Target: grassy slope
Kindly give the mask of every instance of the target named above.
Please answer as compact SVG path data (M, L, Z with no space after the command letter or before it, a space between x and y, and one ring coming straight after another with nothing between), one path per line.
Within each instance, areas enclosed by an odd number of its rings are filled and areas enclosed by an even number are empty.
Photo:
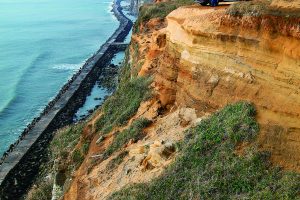
M268 153L260 152L254 147L248 148L243 156L235 155L235 147L242 142L254 140L258 130L258 126L254 118L255 112L253 106L247 103L241 102L226 107L187 132L187 139L181 143L181 154L178 158L165 172L162 176L148 183L132 185L112 195L110 199L219 199L299 199L300 187L300 176L292 173L284 172L277 168L271 166L268 159L269 157Z
M107 158L115 152L119 150L127 143L131 140L137 141L138 140L142 137L142 129L147 126L152 122L146 119L142 118L140 119L135 120L129 128L124 130L116 135L111 145L106 149L104 153L104 157Z
M139 77L141 78L134 78L124 83L121 83L119 87L113 96L112 96L103 104L102 109L103 114L101 118L96 122L96 127L97 131L101 131L104 135L105 134L111 131L113 127L125 125L128 121L136 112L140 105L140 103L150 97L151 93L149 92L148 87L150 82L150 78Z
M54 174L54 167L65 171L65 176L70 177L73 172L78 168L83 160L86 153L83 149L75 149L75 147L79 141L85 123L79 123L64 128L58 131L55 137L51 143L49 147L49 154L48 163L46 163L41 167L39 176L35 182L36 187L32 188L27 195L26 199L31 200L47 200L51 199L52 192L52 188L54 183L54 179L52 175ZM67 188L67 183L66 186L60 189L64 192Z
M150 120L144 118L140 118L135 120L128 129L126 129L119 133L115 137L111 145L105 150L104 154L104 158L107 158L115 152L118 151L131 140L135 142L140 139L142 139L144 135L143 133L143 129L148 126L151 122ZM110 170L111 170L118 166L123 161L124 157L128 155L128 151L121 151L115 158L110 161L106 168Z
M72 173L80 166L88 151L90 141L81 140L82 144L79 148L75 148L79 142L82 135L83 130L87 123L82 121L81 123L72 125L57 132L49 148L49 161L41 168L39 176L35 182L36 187L32 188L26 198L29 200L44 200L51 199L52 186L54 182L53 175L60 171L64 173L65 178L64 183L60 184L62 193L68 190ZM151 97L151 90L148 88L152 78L146 77L131 77L131 67L128 61L128 51L126 57L120 72L120 80L118 88L112 96L107 99L101 108L100 108L103 114L96 122L96 133L105 134L112 130L113 127L126 125L128 121L136 112L141 102ZM142 128L150 122L144 119L139 119L134 122L130 128L125 130L117 135L112 145L106 150L105 155L107 157L111 155L115 151L121 148L122 145L132 139L140 137L136 134L140 133Z

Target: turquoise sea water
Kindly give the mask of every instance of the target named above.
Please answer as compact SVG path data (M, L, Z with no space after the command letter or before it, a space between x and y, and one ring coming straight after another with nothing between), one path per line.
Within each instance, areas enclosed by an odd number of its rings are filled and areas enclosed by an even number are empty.
M63 85L82 65L85 60L98 49L107 40L117 27L119 23L111 12L111 8L112 2L103 0L0 0L0 116L0 155L8 148L8 146L16 140L21 132L31 120L39 114L47 104L57 93Z

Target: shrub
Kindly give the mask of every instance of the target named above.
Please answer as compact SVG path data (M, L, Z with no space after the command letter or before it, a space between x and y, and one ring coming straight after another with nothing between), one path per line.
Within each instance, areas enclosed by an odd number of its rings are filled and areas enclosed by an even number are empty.
M139 200L144 199L203 199L294 199L299 198L300 186L300 176L296 174L284 172L276 168L272 167L269 161L269 154L265 152L260 152L254 147L249 148L243 156L239 156L234 153L236 145L243 141L250 141L254 139L258 131L258 125L255 121L254 115L255 111L250 103L240 102L232 105L229 105L219 112L215 113L208 119L201 122L197 127L191 129L186 133L192 137L182 142L181 156L159 177L148 183L137 184L126 187L113 194L109 199L135 199Z

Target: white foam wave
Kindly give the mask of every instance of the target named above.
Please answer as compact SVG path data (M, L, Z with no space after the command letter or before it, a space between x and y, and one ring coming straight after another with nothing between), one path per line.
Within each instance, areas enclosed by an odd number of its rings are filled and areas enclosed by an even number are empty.
M77 64L61 63L63 64L56 64L51 68L56 70L71 71L76 71L78 70L83 66L84 62Z

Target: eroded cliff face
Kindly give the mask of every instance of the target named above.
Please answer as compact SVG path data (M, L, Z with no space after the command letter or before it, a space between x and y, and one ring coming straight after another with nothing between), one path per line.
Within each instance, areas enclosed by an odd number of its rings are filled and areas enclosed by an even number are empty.
M173 105L191 107L197 110L198 115L214 111L229 103L241 100L246 100L254 103L258 111L258 119L261 129L258 141L260 148L271 151L273 162L289 169L300 170L300 47L300 19L276 16L235 16L227 15L225 9L219 8L218 10L196 6L178 8L166 18L167 27L151 34L152 39L145 57L145 62L140 73L152 73L155 77L155 85L163 105ZM142 41L136 38L136 42Z
M139 31L132 36L128 63L130 66L132 77L150 75L154 78L151 86L155 95L149 100L141 104L138 111L125 127L116 127L102 139L98 134L94 135L95 121L101 116L101 112L94 114L94 118L88 123L89 130L84 134L92 137L90 148L82 165L74 174L70 187L63 199L104 199L108 197L114 192L130 184L150 181L161 174L177 155L174 145L185 137L185 130L193 126L211 113L221 108L227 104L242 100L253 102L257 109L260 132L257 143L261 150L268 150L275 165L279 165L285 168L300 171L300 31L300 18L273 15L263 16L234 16L226 14L227 6L221 6L216 9L195 5L176 9L165 19L153 19L139 26ZM97 160L108 147L119 132L129 127L132 121L143 116L153 123L143 131L143 139L129 142L119 151L115 153L107 159L99 162ZM116 159L123 155L121 162L116 166L111 166L112 161Z

